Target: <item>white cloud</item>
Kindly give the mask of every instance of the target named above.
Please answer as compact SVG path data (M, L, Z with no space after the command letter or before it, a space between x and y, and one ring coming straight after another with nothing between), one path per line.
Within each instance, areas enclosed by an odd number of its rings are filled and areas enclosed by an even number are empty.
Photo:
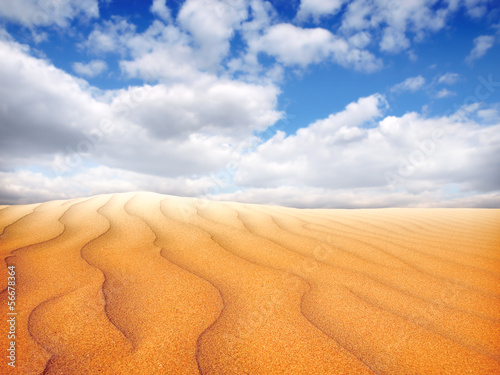
M144 98L131 109L127 115L128 119L148 130L156 137L161 139L181 137L185 138L194 133L216 136L230 136L233 141L240 140L250 136L254 130L262 131L273 124L281 117L281 113L276 110L278 90L273 86L263 86L205 76L203 79L189 84L156 85L147 89ZM122 96L135 96L133 91L138 89L123 90L115 99L116 103L122 102Z
M81 197L91 196L99 194L127 192L134 191L153 191L158 193L171 194L181 196L194 196L203 194L205 187L213 185L214 181L210 177L192 178L166 178L128 171L122 169L100 166L93 168L83 168L78 173L64 178L60 177L50 177L38 172L27 170L20 170L12 172L0 172L0 196L3 202L9 204L19 204L35 202L43 202L58 199L69 199L76 196Z
M103 26L98 26L92 31L84 45L91 52L96 54L113 53L123 56L119 63L122 73L129 78L140 78L149 82L162 81L184 81L193 82L200 78L202 68L207 66L207 59L193 44L191 37L174 25L167 25L156 19L143 33L137 33L134 25L123 19L115 17L109 21L105 21Z
M87 39L82 45L95 54L114 53L119 53L123 54L127 51L126 49L127 41L131 39L135 34L136 26L119 17L112 17L111 20L104 21L101 26L96 26L94 30L89 35Z
M172 178L206 174L221 169L254 139L253 131L263 131L282 116L276 109L279 90L274 86L265 86L220 78L209 74L199 75L195 82L137 87L113 91L99 92L86 83L63 72L45 61L29 56L27 48L11 42L0 42L0 58L3 62L0 68L0 93L4 99L0 107L0 126L2 134L0 141L0 161L4 169L25 168L32 165L47 169L49 174L59 172L65 176L79 171L85 163L92 162L104 166Z
M234 199L253 202L285 204L303 207L364 207L401 206L479 206L483 205L500 207L500 179L495 172L500 166L498 159L490 157L500 151L500 122L485 127L463 116L457 120L453 116L429 118L416 113L409 113L400 117L390 116L380 119L385 103L383 97L374 95L350 104L346 109L323 120L318 121L288 137L283 133L279 133L258 147L254 153L244 155L236 171L235 181L245 188L235 193L221 195L218 199ZM470 118L477 114L471 112Z
M323 28L301 28L290 24L276 23L276 16L271 4L258 0L253 0L248 3L243 0L234 0L227 2L216 0L188 0L182 5L175 23L164 24L158 21L153 22L149 28L141 33L137 33L134 26L119 17L115 17L95 29L84 44L90 50L97 54L111 52L120 54L125 58L119 63L123 73L130 78L141 78L151 81L159 79L165 81L192 81L198 78L200 70L213 74L236 73L244 73L247 80L279 80L282 75L280 66L264 69L259 63L258 53L265 53L276 58L279 63L284 65L305 67L310 64L326 61L333 61L347 68L353 68L360 71L371 72L381 68L383 62L365 49L371 41L370 34L363 31L356 33L345 39ZM241 36L248 45L238 56L230 56L231 40L237 31L241 32Z
M225 201L234 201L247 203L277 205L302 208L362 208L411 207L422 208L435 207L446 208L475 207L479 208L490 207L500 208L500 193L496 192L476 194L472 196L466 195L452 198L445 187L417 195L406 192L394 192L384 188L377 189L369 188L335 189L304 187L282 186L275 188L252 188L231 193L226 193L210 196L211 199Z
M442 89L436 93L436 99L437 97L439 99L457 95L456 94L456 92L448 90L449 89L444 88Z
M262 187L274 187L282 185L288 185L329 186L334 180L343 187L352 186L353 181L347 172L356 162L353 158L350 148L352 144L356 144L364 139L366 132L362 126L372 123L381 114L383 109L387 104L384 98L378 94L368 97L359 99L358 102L349 104L344 111L332 115L325 119L317 121L306 128L299 129L295 135L286 137L284 132L279 132L273 137L258 147L255 153L244 155L236 176L236 182L243 186ZM343 170L341 174L325 174L326 170L337 168ZM360 169L353 169L352 173L365 173Z
M2 135L0 139L0 157L15 161L5 164L15 168L18 163L35 155L41 160L46 156L54 153L68 145L72 145L104 117L106 106L98 101L93 96L93 91L84 80L79 80L64 72L53 67L49 62L29 56L29 49L14 42L0 41L0 83L0 94L3 98L0 111L0 127Z
M410 61L415 62L418 60L418 56L415 52L414 50L408 50L407 53L407 55Z
M417 42L421 41L428 35L443 29L446 25L447 18L464 6L470 15L478 18L485 14L487 0L450 0L443 2L432 0L393 1L389 0L353 0L348 3L345 13L342 18L340 31L348 35L364 30L369 32L375 37L380 38L379 45L382 51L398 53L411 47L411 39Z
M491 157L500 151L500 124L496 118L497 112L479 105L467 109L467 115L428 118L417 113L382 117L388 105L383 96L376 94L349 104L344 110L317 121L289 136L279 131L267 141L254 144L253 130L263 130L277 121L281 114L275 109L279 92L275 87L236 81L200 73L196 82L149 85L99 93L87 84L59 70L46 61L29 56L29 50L15 43L2 41L0 45L0 76L3 101L0 107L0 122L3 136L0 142L0 194L5 203L22 203L24 198L41 201L78 195L82 196L114 191L147 190L183 195L204 195L214 183L210 175L224 169L230 163L235 164L232 193L225 193L216 197L265 203L269 202L299 206L365 207L438 205L443 206L500 206L498 160ZM71 170L55 175L51 169L56 161ZM409 89L423 86L417 81L404 85ZM480 126L474 119L490 121L489 126ZM101 125L104 119L112 124L105 132ZM444 132L437 140L435 130ZM389 189L396 177L395 190Z
M438 81L437 79L438 84L446 84L451 85L459 81L460 80L460 76L458 73L454 73L448 72L444 74L440 76L439 75Z
M452 11L457 11L460 7L464 7L467 13L470 17L478 19L482 17L486 14L487 8L487 4L496 1L494 0L447 0L448 8Z
M346 41L334 35L328 30L321 28L300 28L291 24L284 24L282 23L269 28L263 36L259 39L251 42L250 48L258 52L264 52L277 58L277 60L286 65L297 65L301 67L305 67L310 64L320 62L330 58L341 65L346 67L353 66L355 69L365 71L372 71L380 68L381 62L375 58L372 54L367 51L350 46Z
M419 76L407 78L406 80L393 86L390 90L396 92L404 91L408 91L415 92L421 89L424 85L426 81L425 78L419 75Z
M203 59L197 56L195 50L191 47L189 37L173 25L165 26L160 22L154 22L143 34L131 34L127 39L122 41L125 49L129 51L131 59L120 61L120 66L122 70L128 77L135 78L140 78L150 81L160 80L165 81L185 81L192 82L197 80L200 76L200 70L197 64L203 65Z
M318 21L321 16L332 15L337 13L341 8L344 3L348 1L345 0L301 0L300 7L296 17L301 21L305 21L311 17L315 20Z
M239 24L246 13L239 12L228 3L201 2L198 5L197 0L192 0L185 3L181 9L177 19L178 27L172 23L167 25L156 19L143 33L137 33L135 26L123 19L115 17L94 29L84 44L90 51L97 54L108 53L118 53L123 57L119 64L122 71L128 78L141 78L151 82L159 80L164 81L187 81L191 82L199 79L202 71L217 74L221 73L221 61L227 57L230 45L229 40L234 34L234 29Z
M205 68L216 69L221 60L226 57L230 49L230 40L234 33L235 29L239 28L248 15L246 1L242 0L187 0L183 5L178 15L177 20L182 29L190 33L202 56Z
M371 37L369 33L365 32L359 32L349 37L348 42L348 43L354 47L363 49L363 48L367 47L371 40Z
M484 56L489 49L493 47L495 40L495 36L483 35L474 39L474 46L470 53L466 58L466 62L470 64L476 60Z
M166 22L170 22L172 21L170 9L166 6L166 0L153 0L153 3L150 8L150 11L161 19Z
M458 122L451 117L427 118L416 113L409 113L401 117L389 116L381 118L387 103L383 97L377 94L351 103L343 110L298 131L296 135L286 137L280 132L250 152L229 155L231 160L239 159L234 170L236 174L228 173L229 179L243 188L234 192L218 194L211 198L308 207L382 207L399 206L422 207L432 206L449 207L500 207L500 181L497 175L498 161L490 156L500 152L500 123L482 126L463 116ZM162 193L193 196L210 194L217 180L209 176L164 176L151 169L159 164L158 160L173 160L183 168L189 167L185 160L179 159L180 150L174 150L170 159L155 148L147 157L136 149L129 152L128 158L135 157L138 165L135 171L116 165L80 168L73 174L61 177L52 177L27 169L12 171L0 171L0 193L4 203L21 203L46 200L121 191L150 190ZM128 139L136 138L137 142L123 142L118 133L112 134L127 156L127 149L148 141L146 137L137 139L141 133L132 134ZM393 191L388 185L387 172L400 178ZM493 117L493 111L480 110L469 115ZM192 144L192 152L205 159L209 154L200 154L200 145ZM219 139L209 146L216 152ZM155 145L147 143L147 149ZM167 147L176 147L174 142ZM128 127L122 134L130 132Z
M77 17L83 17L92 18L99 17L99 9L97 0L76 0L56 1L34 0L2 0L0 3L0 17L23 25L31 28L39 26L46 26L54 24L61 27L67 27L70 21Z
M86 64L79 62L74 63L72 67L75 72L80 75L91 78L96 76L107 70L107 65L105 61L99 60L93 60Z
M410 46L410 42L407 38L404 31L392 27L388 27L384 29L382 39L380 42L380 48L382 51L386 51L395 53L400 52L406 49Z
M370 14L374 12L375 6L372 2L355 0L349 3L347 7L346 11L342 19L342 29L349 31L353 30L357 31L367 29L369 29L377 25L370 24Z
M465 6L469 15L473 18L480 18L484 16L487 10L487 3L491 1L489 0L464 0Z
M484 108L486 109L481 109L477 111L477 114L479 118L485 122L490 124L492 123L496 123L500 122L500 113L498 109L496 108Z
M333 34L327 30L321 28L309 29L303 29L290 24L278 24L267 30L260 40L254 42L252 47L275 57L281 62L288 65L298 65L304 67L312 63L317 63L327 58L331 52L331 44L333 41Z

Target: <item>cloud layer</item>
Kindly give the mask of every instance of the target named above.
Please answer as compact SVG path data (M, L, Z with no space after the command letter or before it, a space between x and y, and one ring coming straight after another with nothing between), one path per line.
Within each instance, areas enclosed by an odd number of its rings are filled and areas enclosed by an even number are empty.
M282 84L288 72L299 75L316 66L331 65L351 74L373 74L386 68L384 57L404 52L446 26L447 20L461 7L473 18L483 17L488 1L434 1L390 2L383 0L302 0L293 15L284 20L270 3L259 0L186 0L175 13L164 0L154 0L149 7L153 21L140 29L129 19L117 16L91 24L88 33L80 38L77 46L88 58L84 61L71 61L71 73L58 68L35 48L16 42L4 29L0 33L0 93L4 99L0 105L0 200L4 203L22 203L116 191L149 190L165 193L309 207L459 206L500 206L499 180L500 122L498 106L486 104L477 94L445 115L426 115L424 110L392 115L389 97L429 90L432 100L454 97L463 77L455 72L442 71L429 79L422 74L399 78L387 88L386 96L382 91L364 95L342 108L295 131L281 127L288 115L279 105ZM100 17L97 0L55 2L51 9L44 9L42 1L24 0L1 3L0 10L3 19L30 29L37 38L52 27L61 28ZM496 40L494 36L484 35L475 38L467 61L471 63L485 56ZM92 78L111 74L130 84L118 89L100 89L89 84ZM481 82L481 93L491 93L499 84ZM321 21L338 17L337 28L325 28Z

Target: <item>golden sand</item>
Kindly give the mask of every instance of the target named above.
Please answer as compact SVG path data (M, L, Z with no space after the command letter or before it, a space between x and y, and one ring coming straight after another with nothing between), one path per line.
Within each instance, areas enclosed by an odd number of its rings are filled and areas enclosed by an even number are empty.
M0 206L0 254L5 260L0 272L1 293L0 314L1 374L431 374L500 374L500 210L452 209L306 210L268 206L208 201L146 193L132 193L18 206ZM8 316L8 266L15 265L15 367L11 367L7 355L10 343Z

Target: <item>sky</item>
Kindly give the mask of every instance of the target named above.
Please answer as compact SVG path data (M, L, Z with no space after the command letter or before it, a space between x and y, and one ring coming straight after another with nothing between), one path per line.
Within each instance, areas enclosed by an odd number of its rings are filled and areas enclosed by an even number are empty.
M314 208L440 207L500 207L500 5L497 0L151 0L1 0L0 11L0 204L22 204L129 191L143 191L220 200Z

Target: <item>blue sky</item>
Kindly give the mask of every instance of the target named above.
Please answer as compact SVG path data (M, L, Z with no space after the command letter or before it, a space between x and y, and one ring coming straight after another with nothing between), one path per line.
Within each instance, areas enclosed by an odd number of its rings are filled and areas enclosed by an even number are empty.
M293 1L233 0L102 0L8 0L0 3L0 86L3 102L0 106L0 204L36 202L113 192L144 190L185 196L309 207L500 207L500 8L494 0L297 0Z

